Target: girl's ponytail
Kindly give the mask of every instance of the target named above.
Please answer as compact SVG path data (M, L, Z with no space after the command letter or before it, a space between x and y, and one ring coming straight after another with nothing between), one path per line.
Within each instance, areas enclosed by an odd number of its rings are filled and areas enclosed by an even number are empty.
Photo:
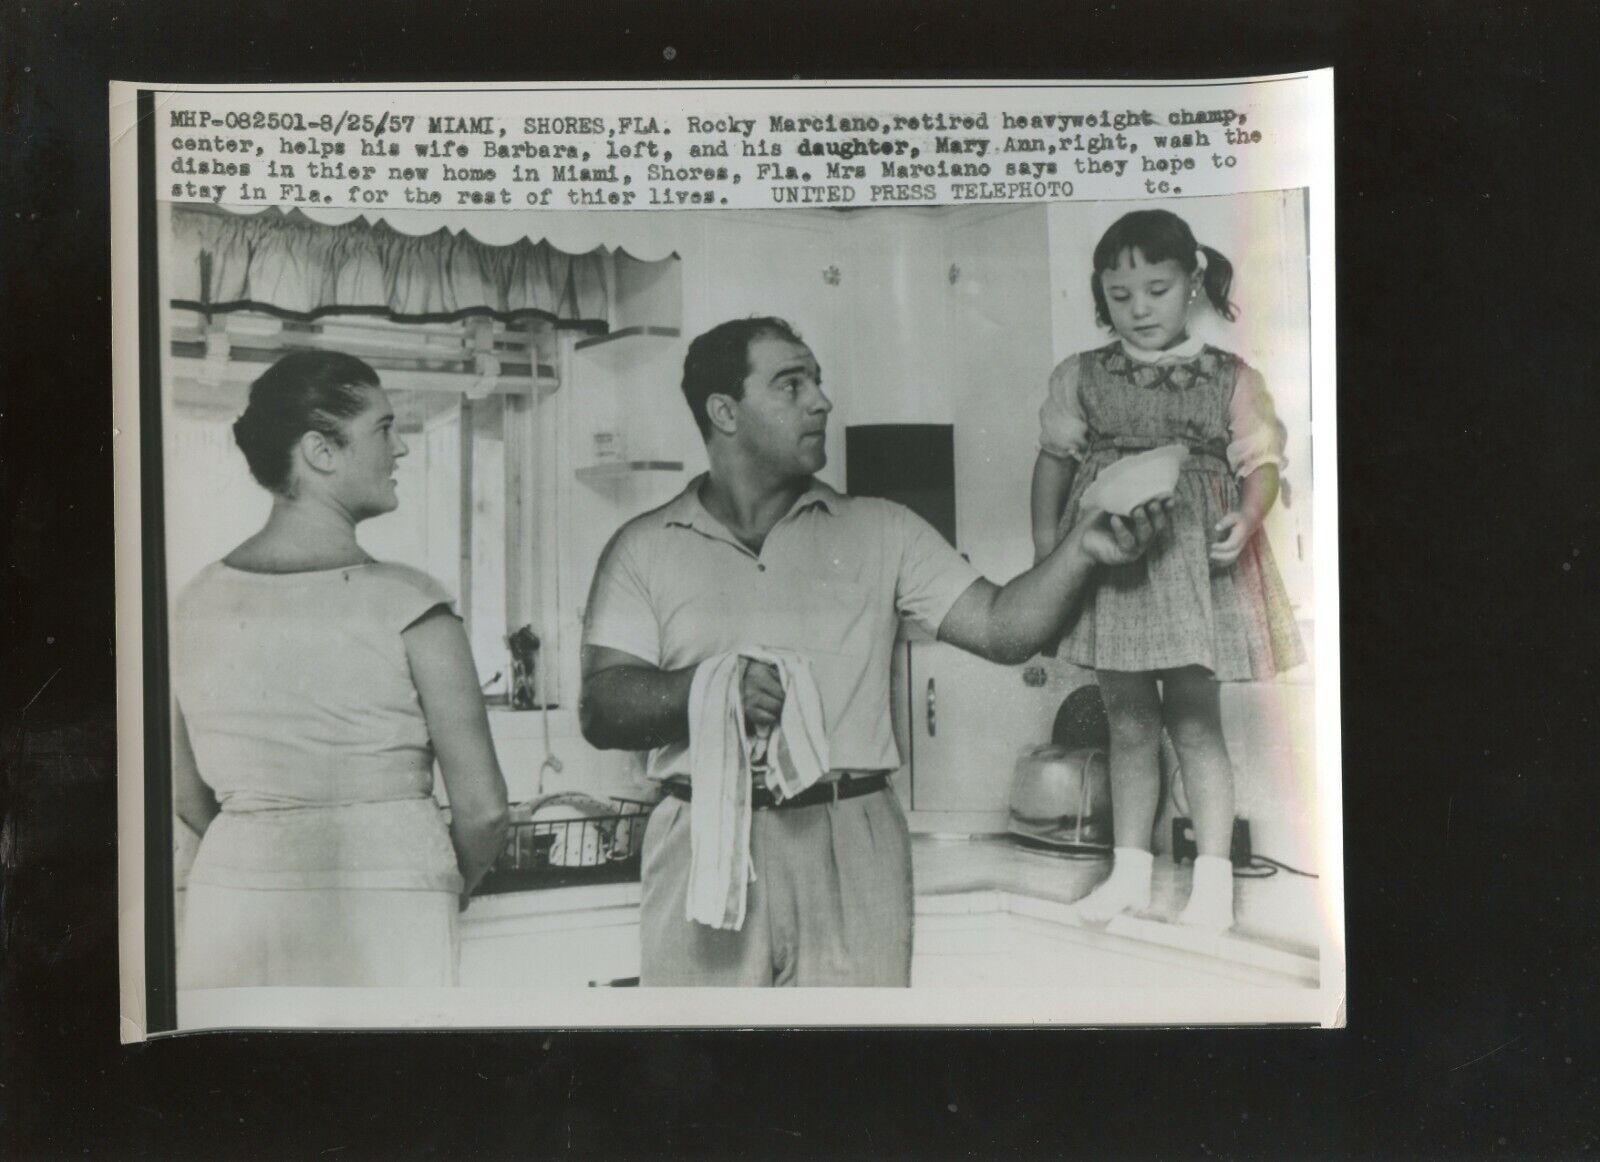
M1126 253L1136 251L1149 263L1173 260L1186 272L1202 271L1201 281L1207 298L1217 313L1226 321L1233 322L1239 312L1229 298L1234 272L1232 263L1219 251L1198 243L1189 225L1178 215L1163 209L1131 211L1112 223L1094 249L1090 281L1097 322L1104 327L1111 327L1110 311L1101 282L1101 274L1116 268Z
M1237 318L1237 308L1229 299L1233 275L1233 267L1230 261L1220 252L1211 247L1196 243L1196 249L1205 264L1201 281L1207 298L1217 313L1225 320L1231 322Z

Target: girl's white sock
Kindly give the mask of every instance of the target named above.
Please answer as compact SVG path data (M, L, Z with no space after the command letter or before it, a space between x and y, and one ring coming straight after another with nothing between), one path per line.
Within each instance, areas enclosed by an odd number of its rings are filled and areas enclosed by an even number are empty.
M1180 924L1222 933L1234 924L1233 898L1233 868L1230 859L1214 856L1198 856L1195 860L1190 898L1179 919Z
M1134 848L1116 847L1114 851L1111 874L1102 883L1075 905L1078 915L1085 920L1094 923L1104 923L1124 911L1146 909L1150 904L1153 858L1150 851Z

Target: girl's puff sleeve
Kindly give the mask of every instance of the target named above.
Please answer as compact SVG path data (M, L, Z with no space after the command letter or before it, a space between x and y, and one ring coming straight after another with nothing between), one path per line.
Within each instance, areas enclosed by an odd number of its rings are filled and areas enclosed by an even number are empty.
M1079 357L1075 355L1060 363L1051 374L1046 399L1040 410L1040 451L1059 459L1081 459L1087 447L1088 426L1079 394Z
M1272 398L1260 373L1242 362L1229 404L1230 443L1227 448L1227 458L1236 476L1243 479L1265 465L1281 466L1285 463L1284 451L1287 435L1285 427L1277 417Z

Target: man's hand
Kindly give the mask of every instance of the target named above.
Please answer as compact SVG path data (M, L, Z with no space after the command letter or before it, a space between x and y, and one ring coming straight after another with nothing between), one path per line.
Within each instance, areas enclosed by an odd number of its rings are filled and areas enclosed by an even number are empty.
M1001 664L1018 664L1034 654L1078 617L1085 594L1092 593L1098 566L1126 564L1139 558L1156 537L1170 532L1171 497L1161 497L1139 507L1126 519L1094 511L1078 521L1064 542L1039 563L1001 588L980 577L957 600L939 626L938 639Z
M771 664L754 660L746 660L740 691L746 722L758 733L764 735L779 723L784 702L784 692L777 668Z
M1090 514L1081 524L1080 544L1088 558L1102 565L1121 565L1130 563L1141 557L1155 538L1169 532L1173 500L1170 495L1152 500L1138 507L1127 518L1101 513Z

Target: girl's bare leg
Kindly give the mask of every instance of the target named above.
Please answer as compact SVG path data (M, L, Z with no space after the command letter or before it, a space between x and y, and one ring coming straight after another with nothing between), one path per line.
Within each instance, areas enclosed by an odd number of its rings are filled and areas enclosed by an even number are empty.
M1155 674L1102 671L1097 674L1106 705L1110 729L1110 770L1115 848L1111 875L1076 905L1079 915L1092 922L1105 922L1121 912L1146 908L1150 902L1152 860L1149 843L1159 798L1159 746L1162 723L1161 699Z
M1221 723L1219 683L1204 668L1188 667L1163 674L1163 715L1166 728L1177 750L1196 835L1197 855L1191 897L1180 918L1181 923L1220 931L1233 926L1233 884L1230 854L1235 811L1234 778Z

